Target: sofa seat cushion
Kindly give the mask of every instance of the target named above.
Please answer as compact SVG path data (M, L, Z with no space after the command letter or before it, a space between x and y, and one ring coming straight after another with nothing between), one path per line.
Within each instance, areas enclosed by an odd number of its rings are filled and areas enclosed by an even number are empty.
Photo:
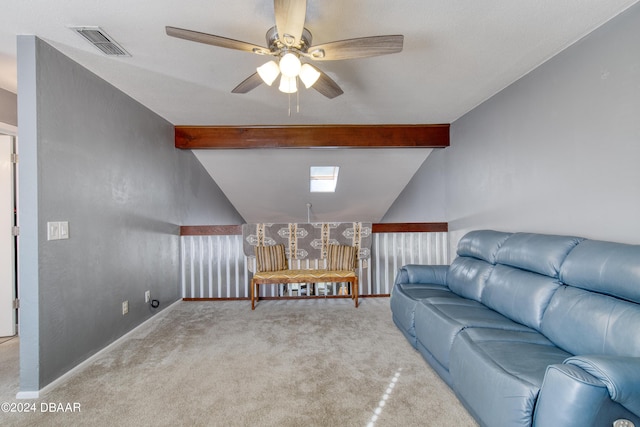
M423 291L428 295L430 295L430 291L435 290L450 293L452 292L446 287L442 285L435 284L419 283L401 283L396 285L400 290L409 295L415 300L423 298L421 296Z
M426 299L417 303L415 309L415 335L417 340L445 369L449 369L449 354L453 343L457 335L466 328L482 327L527 332L532 329L515 322L475 301L463 299L456 300L452 299Z
M415 333L414 312L416 304L418 300L431 297L444 297L461 298L451 292L444 286L432 284L396 284L393 289L390 302L390 306L393 314L393 320L414 347L416 346Z
M451 350L449 371L454 389L463 402L475 416L489 426L507 425L512 426L530 426L537 397L548 365L560 363L571 355L557 347L541 334L532 330L528 332L478 328L470 328L461 332L456 339Z

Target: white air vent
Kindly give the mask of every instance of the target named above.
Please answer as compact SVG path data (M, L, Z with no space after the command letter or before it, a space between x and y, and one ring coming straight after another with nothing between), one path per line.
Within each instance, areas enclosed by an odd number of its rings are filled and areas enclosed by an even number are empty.
M105 54L111 56L132 56L126 51L105 32L99 27L88 27L70 27L70 29L76 32Z

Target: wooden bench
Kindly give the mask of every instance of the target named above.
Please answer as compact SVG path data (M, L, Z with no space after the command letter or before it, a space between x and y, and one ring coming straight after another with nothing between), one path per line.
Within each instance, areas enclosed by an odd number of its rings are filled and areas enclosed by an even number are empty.
M356 309L358 306L358 278L354 270L340 270L336 271L326 270L278 270L280 271L259 272L254 275L251 281L251 302L252 310L255 310L255 302L259 300L259 285L264 284L308 283L327 282L336 283L343 282L351 284L351 297L354 301Z

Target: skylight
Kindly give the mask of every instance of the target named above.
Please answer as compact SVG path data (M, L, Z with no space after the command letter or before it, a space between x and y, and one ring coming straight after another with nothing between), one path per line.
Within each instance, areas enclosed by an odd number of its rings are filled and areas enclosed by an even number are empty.
M338 166L310 166L310 192L335 192L337 183L339 168Z

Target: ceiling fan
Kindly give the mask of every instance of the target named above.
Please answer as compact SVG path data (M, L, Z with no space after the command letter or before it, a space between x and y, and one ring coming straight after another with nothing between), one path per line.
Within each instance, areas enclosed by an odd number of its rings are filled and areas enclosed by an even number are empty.
M264 82L270 86L281 74L279 88L284 93L295 93L298 88L298 77L307 89L311 87L330 99L343 94L342 89L330 77L315 66L306 61L327 61L370 57L395 53L402 51L404 35L387 35L356 38L331 42L313 46L311 32L304 27L306 15L306 0L274 0L274 8L276 25L266 32L267 47L210 34L168 26L165 33L170 36L220 47L244 51L256 54L276 57L277 61L272 60L257 68L256 72L243 81L233 89L231 93L247 93Z

